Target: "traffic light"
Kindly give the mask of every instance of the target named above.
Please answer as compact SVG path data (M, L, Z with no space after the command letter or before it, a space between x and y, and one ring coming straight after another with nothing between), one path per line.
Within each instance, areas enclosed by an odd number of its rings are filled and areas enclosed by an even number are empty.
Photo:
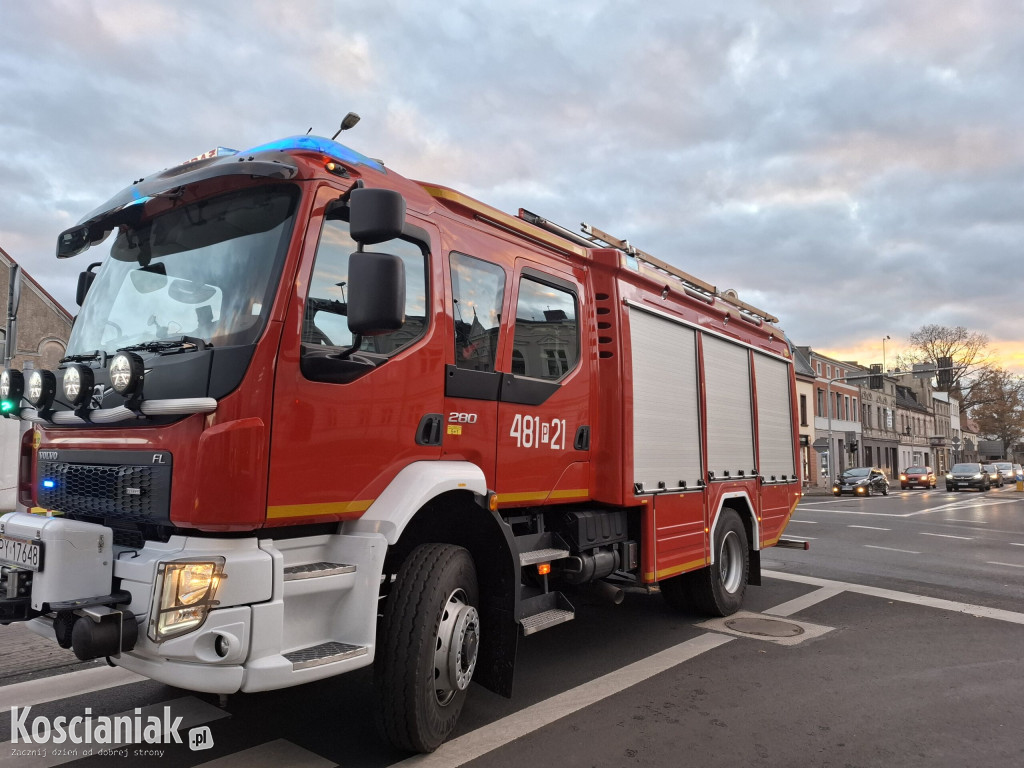
M948 391L952 385L952 376L953 372L952 367L952 357L937 357L937 366L938 388L944 391Z
M873 390L879 390L883 389L882 364L871 364L870 371L869 388Z

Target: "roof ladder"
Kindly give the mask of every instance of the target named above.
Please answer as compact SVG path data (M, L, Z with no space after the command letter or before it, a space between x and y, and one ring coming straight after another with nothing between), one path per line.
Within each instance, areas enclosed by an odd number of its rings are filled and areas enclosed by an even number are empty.
M719 291L717 287L700 279L637 248L626 240L622 240L586 223L581 223L581 235L524 209L520 209L519 217L528 222L583 246L591 248L612 248L624 252L655 272L668 276L681 283L686 291L697 298L713 303L715 298L735 307L739 312L741 317L758 325L763 321L771 323L778 323L777 317L739 299L733 291Z

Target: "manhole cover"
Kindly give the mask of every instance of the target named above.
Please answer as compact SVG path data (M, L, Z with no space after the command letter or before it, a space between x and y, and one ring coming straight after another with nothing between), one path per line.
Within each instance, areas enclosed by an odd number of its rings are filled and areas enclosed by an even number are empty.
M787 638L794 637L804 634L804 629L798 625L793 623L774 619L755 617L741 617L724 621L725 626L736 632L753 635L778 638Z

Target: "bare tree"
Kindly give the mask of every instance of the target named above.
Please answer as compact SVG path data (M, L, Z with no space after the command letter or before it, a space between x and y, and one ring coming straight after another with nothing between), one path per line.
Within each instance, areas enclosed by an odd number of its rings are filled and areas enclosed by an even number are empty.
M1004 456L1008 458L1012 455L1012 447L1024 437L1024 377L1011 374L1002 368L994 368L974 386L983 402L975 407L971 414L979 429L980 433L1002 441L1004 448Z
M948 386L939 386L940 390L949 392L960 401L962 409L966 411L983 404L990 389L979 386L993 370L994 365L989 348L989 339L985 334L969 331L962 326L952 327L931 324L923 326L908 337L911 350L900 355L897 362L903 367L910 368L912 364L926 362L936 364L940 358L951 358L952 370Z

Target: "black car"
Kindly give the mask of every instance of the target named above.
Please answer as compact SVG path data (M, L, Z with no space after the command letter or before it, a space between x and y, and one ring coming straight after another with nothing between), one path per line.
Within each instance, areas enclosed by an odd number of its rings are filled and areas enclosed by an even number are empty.
M888 494L889 486L885 473L881 469L872 467L859 467L846 470L835 482L832 489L834 496L840 496L844 493L849 493L858 496L870 496L874 493Z
M982 492L990 490L992 479L990 473L979 463L959 463L954 465L946 476L945 484L947 492L957 491L969 488L975 488Z

